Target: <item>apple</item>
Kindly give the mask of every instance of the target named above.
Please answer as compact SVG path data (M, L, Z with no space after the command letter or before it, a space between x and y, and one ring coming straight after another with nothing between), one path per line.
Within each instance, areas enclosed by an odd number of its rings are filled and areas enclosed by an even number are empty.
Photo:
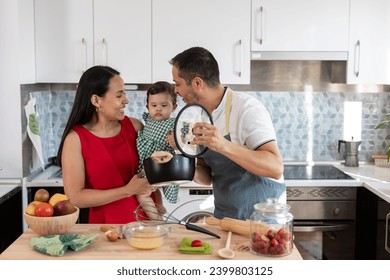
M55 193L54 195L50 197L49 202L53 207L60 201L65 200L69 200L69 198L64 194L59 193Z
M35 207L35 216L42 217L49 217L53 216L54 211L53 206L46 202L43 202L41 203Z
M37 190L34 196L34 199L35 201L48 202L50 197L49 192L45 189L42 188Z
M60 216L70 214L75 212L76 210L76 209L71 203L69 200L61 200L54 205L54 216Z
M29 203L26 209L26 212L28 215L35 216L35 210L36 206L42 203L41 201L33 201Z

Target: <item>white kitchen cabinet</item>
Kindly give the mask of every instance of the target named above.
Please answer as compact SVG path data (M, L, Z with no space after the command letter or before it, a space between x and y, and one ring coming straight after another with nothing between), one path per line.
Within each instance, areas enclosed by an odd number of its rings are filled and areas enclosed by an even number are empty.
M117 69L126 83L151 83L151 55L152 51L151 34L151 0L94 0L94 61L95 65L107 65Z
M351 0L350 23L349 46L349 55L347 65L347 84L390 84L390 1L386 0L374 0L370 1L364 0Z
M296 52L340 52L344 52L345 60L348 47L349 2L349 0L313 0L309 1L305 0L252 0L252 9L251 50L255 52ZM259 58L261 58L261 54L258 54ZM341 60L344 57L339 56Z
M18 27L19 35L19 46L20 84L28 84L35 83L36 79L35 72L35 53L34 20L34 0L18 0L18 19L19 29Z
M152 24L152 51L153 62L152 79L154 82L160 80L172 81L171 66L169 62L174 56L188 48L196 46L200 46L205 48L212 52L219 64L221 78L221 82L227 84L250 84L250 0L232 0L228 1L222 0L153 0Z
M80 77L85 70L94 65L108 65L117 69L121 74L126 83L146 83L151 81L151 0L114 0L110 1L98 0L35 0L36 55L36 73L38 82L67 83L73 83L78 82Z
M36 70L36 78L37 82L68 83L73 83L78 82L80 77L85 70L93 65L93 0L35 0Z
M1 131L0 142L0 183L20 183L23 176L22 171L22 144L21 121L21 101L19 77L20 73L19 68L18 11L18 2L13 0L0 1L0 67L0 102L1 106L0 115L0 127Z

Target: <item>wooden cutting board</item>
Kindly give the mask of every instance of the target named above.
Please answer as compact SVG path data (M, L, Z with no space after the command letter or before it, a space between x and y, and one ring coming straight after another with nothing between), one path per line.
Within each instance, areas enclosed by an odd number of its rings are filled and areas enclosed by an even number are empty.
M173 225L170 234L162 247L151 250L142 250L133 248L124 238L113 242L108 241L104 233L100 231L100 225L86 224L77 224L72 228L71 233L88 234L101 233L88 247L76 252L69 250L61 257L53 257L38 252L32 249L29 245L30 238L39 236L29 229L25 232L0 255L0 259L27 260L37 260L52 259L63 260L68 259L73 260L82 259L95 260L99 259L106 260L187 260L221 260L216 251L225 246L227 233L218 226L211 226L204 224L196 224L221 236L221 239L193 231L186 230L184 226L178 225ZM202 240L209 243L213 248L211 255L203 255L183 254L179 253L178 249L181 241L184 237ZM265 257L252 254L251 252L236 252L235 260L261 260L270 259L274 260L278 259L283 260L300 260L303 258L295 247L290 255L278 258ZM248 242L250 238L233 233L231 240L231 249L237 248L240 245Z

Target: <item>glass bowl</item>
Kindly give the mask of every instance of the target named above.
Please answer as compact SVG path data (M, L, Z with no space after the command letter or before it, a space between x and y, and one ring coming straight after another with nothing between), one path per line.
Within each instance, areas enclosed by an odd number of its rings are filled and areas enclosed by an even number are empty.
M154 249L160 247L164 244L166 237L170 234L171 226L168 224L162 224L158 222L150 221L143 221L142 223L137 221L137 222L128 223L122 227L123 234L130 245L138 249Z

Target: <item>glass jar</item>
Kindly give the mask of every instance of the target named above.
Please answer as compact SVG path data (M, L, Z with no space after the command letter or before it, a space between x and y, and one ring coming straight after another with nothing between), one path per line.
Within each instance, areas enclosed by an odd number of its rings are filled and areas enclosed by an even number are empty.
M252 253L267 256L284 256L290 254L293 248L292 236L293 228L293 215L289 212L290 206L286 204L278 203L276 198L270 198L264 203L259 203L254 205L254 211L250 218L251 222L250 223L251 234L250 239L250 248Z

